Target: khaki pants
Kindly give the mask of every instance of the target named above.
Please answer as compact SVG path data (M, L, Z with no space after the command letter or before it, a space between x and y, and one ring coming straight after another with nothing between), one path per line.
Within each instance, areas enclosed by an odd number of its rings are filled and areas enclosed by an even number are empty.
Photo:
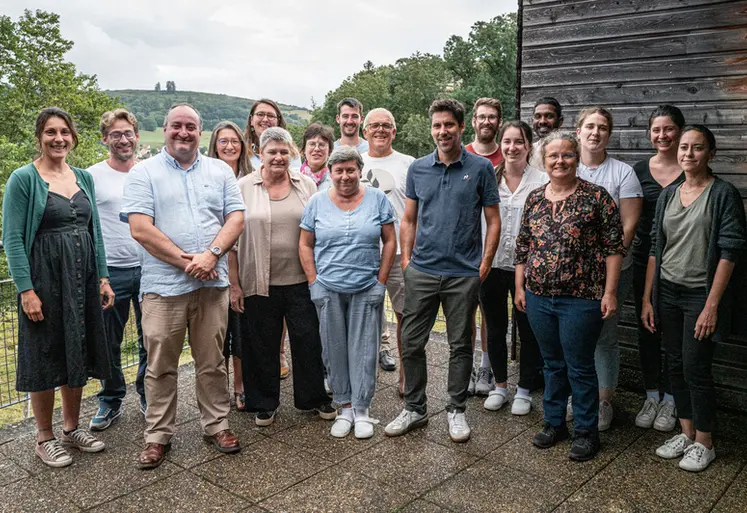
M144 345L148 353L147 369L145 379L145 391L147 403L145 443L167 444L173 435L177 408L177 385L178 365L186 332L189 330L189 342L195 366L196 397L201 415L201 424L206 435L213 435L228 428L227 416L230 408L226 369L223 358L223 345L226 332L229 295L227 288L204 287L183 295L166 297L151 293L145 294L141 304Z

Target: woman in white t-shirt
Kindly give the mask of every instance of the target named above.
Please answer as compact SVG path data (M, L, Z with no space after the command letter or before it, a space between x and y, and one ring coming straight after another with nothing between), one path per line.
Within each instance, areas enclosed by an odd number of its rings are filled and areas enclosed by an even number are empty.
M579 115L577 123L577 132L581 147L581 156L577 172L578 177L605 188L617 205L622 219L624 234L624 248L630 248L633 240L643 204L643 193L638 179L632 167L609 156L607 150L613 127L613 118L610 111L600 106L595 106L583 110ZM619 313L605 320L597 345L595 355L595 364L599 382L600 395L599 414L599 430L604 431L610 427L613 416L611 401L618 381L620 358L617 327L619 320ZM632 289L632 254L629 250L623 261L618 288L618 304L621 305Z
M488 353L496 384L494 390L490 391L483 408L494 411L501 408L508 401L507 380L507 355L506 337L508 325L508 314L507 297L515 295L515 268L514 263L515 241L520 229L525 202L529 193L547 183L549 179L547 174L528 165L532 147L532 132L530 126L519 119L504 124L499 134L499 144L505 160L496 169L499 184L501 223L499 243L490 272L480 288L480 303L484 320L487 326L487 339ZM530 412L532 404L530 391L543 388L543 361L538 344L529 324L526 313L514 310L521 343L519 382L512 406L512 414L525 415Z

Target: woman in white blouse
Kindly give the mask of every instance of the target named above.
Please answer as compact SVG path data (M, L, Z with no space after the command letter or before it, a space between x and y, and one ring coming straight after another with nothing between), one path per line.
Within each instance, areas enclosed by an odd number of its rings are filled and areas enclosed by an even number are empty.
M507 297L510 292L513 300L515 287L514 260L515 239L519 232L525 202L529 193L548 182L548 174L527 165L532 147L532 129L524 121L516 120L505 123L499 134L499 141L504 160L496 169L500 195L501 231L498 249L488 276L481 286L480 303L487 329L489 357L497 386L489 394L484 404L485 409L498 410L508 401L507 378L507 354L506 337L508 325L508 308ZM516 310L515 317L521 342L520 365L520 376L511 411L516 415L525 415L530 412L532 404L530 391L543 387L543 360L525 313Z

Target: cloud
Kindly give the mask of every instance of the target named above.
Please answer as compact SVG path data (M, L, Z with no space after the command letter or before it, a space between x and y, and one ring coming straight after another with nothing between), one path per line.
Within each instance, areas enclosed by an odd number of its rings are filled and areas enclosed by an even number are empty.
M313 97L318 103L343 80L361 69L364 62L371 60L376 64L387 64L417 52L441 53L445 42L451 34L467 35L472 24L516 9L516 0L407 0L352 1L334 0L305 0L243 1L191 0L107 2L84 0L38 0L31 8L60 13L62 35L76 43L67 57L83 72L97 75L101 87L107 89L150 89L158 82L175 81L178 89L221 93L252 98L267 96L284 103L309 106ZM29 6L26 0L5 0L3 12L16 19Z

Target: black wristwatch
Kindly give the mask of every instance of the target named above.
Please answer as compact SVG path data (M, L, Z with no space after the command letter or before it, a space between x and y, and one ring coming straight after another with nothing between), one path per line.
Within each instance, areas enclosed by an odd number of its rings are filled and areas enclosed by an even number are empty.
M216 246L211 246L210 248L209 246L209 250L216 258L220 258L221 257L223 252L222 251L220 247Z

